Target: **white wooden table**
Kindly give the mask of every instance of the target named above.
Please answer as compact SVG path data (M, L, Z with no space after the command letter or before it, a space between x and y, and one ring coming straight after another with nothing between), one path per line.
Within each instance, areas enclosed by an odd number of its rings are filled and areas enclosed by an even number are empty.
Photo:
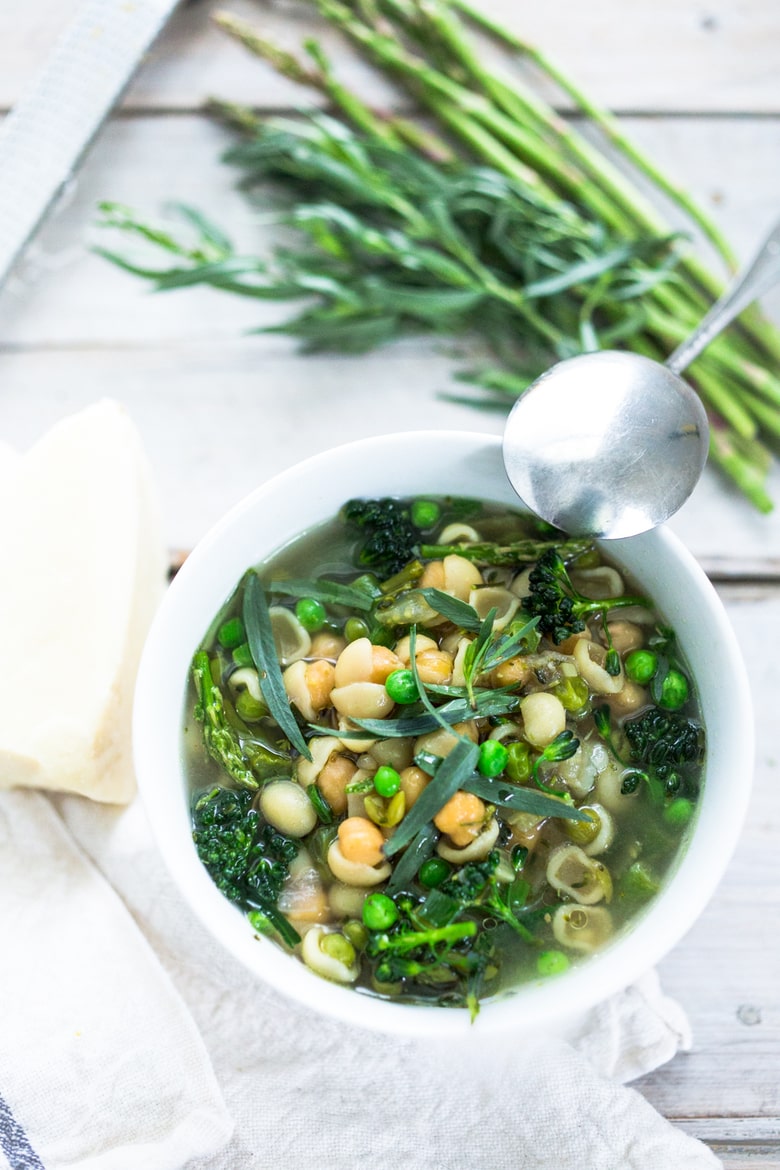
M87 251L96 201L110 197L153 212L172 199L191 201L228 227L239 242L256 245L264 238L217 158L227 136L199 112L207 95L234 98L266 111L300 107L302 95L211 28L207 0L182 7L155 48L27 262L0 295L0 437L24 447L57 418L106 394L122 400L142 432L159 481L171 550L188 549L226 508L267 475L336 442L390 430L426 427L500 431L501 420L440 400L453 360L429 342L409 341L361 359L299 357L286 339L247 337L242 331L270 318L270 310L204 290L155 297ZM780 688L780 513L762 518L709 472L673 525L717 583L745 649L755 693L759 743L752 808L740 847L716 896L695 928L660 966L664 986L684 1004L693 1024L694 1048L637 1085L651 1103L681 1127L711 1144L729 1168L780 1166L780 754L775 739ZM620 112L628 132L706 205L744 258L780 212L780 11L775 0L659 0L653 5L627 5L619 0L548 0L545 5L516 6L512 0L483 0L484 5L556 57L598 100ZM29 0L23 5L4 5L0 20L0 111L13 105L76 6L76 0ZM231 10L261 20L268 35L292 47L316 25L307 11L284 1L270 11L248 0L232 0ZM379 98L377 82L327 34L330 53L368 97ZM780 323L780 296L764 306ZM780 507L780 473L774 470L772 488Z

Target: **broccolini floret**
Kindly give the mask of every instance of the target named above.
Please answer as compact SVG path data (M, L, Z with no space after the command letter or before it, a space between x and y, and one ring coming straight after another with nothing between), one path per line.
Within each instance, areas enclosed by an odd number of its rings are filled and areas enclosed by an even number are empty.
M648 604L644 598L623 596L596 600L585 597L576 590L571 580L565 564L558 550L550 547L539 559L529 575L530 592L524 604L528 613L539 618L539 629L558 644L570 636L585 629L584 618L592 614L604 615L613 608Z
M276 906L291 863L298 853L298 843L263 822L252 803L252 794L245 789L237 790L217 786L197 798L193 808L193 839L200 859L220 891L231 901L247 912L256 930L269 926L291 947L301 940L298 934Z
M414 556L419 533L412 522L408 504L393 498L377 499L354 499L347 502L341 513L349 529L357 533L360 539L357 561L359 565L368 567L381 577L388 577L399 572Z
M623 731L628 742L632 762L653 768L662 779L674 769L698 762L703 754L703 730L699 725L677 713L663 710L658 707L653 707L641 715L624 723Z

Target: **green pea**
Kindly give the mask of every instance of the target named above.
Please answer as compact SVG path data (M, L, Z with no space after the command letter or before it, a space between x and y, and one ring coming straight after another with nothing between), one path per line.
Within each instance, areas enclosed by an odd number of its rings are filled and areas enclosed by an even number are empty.
M399 791L401 784L401 778L399 774L395 769L388 765L383 765L379 767L374 775L374 787L377 793L383 797L392 797Z
M408 669L399 669L391 673L385 681L385 688L389 697L396 703L403 704L409 704L415 702L419 699L419 691L412 671Z
M528 744L523 741L516 741L507 746L508 757L505 768L506 775L515 783L523 783L530 778L532 767L531 756Z
M620 884L620 892L630 897L645 899L656 893L659 888L658 880L643 862L636 861L627 870Z
M355 962L356 956L355 948L351 941L344 935L336 932L332 932L324 935L320 941L320 949L326 954L347 966L351 966Z
M411 513L411 519L413 524L419 529L424 530L432 528L438 522L441 511L439 505L433 501L422 499L418 499L412 504Z
M233 650L245 641L245 632L243 623L240 617L233 617L222 624L218 630L217 639L219 643L223 648Z
M537 959L537 970L540 975L545 976L549 976L559 974L567 970L570 964L567 956L561 951L552 949L540 953Z
M632 650L626 657L624 664L626 674L629 679L637 684L644 685L650 682L656 673L658 666L658 657L653 651L641 649Z
M566 710L572 712L581 710L587 701L589 696L588 684L579 675L566 678L554 687L553 692Z
M346 621L344 628L344 635L348 642L353 642L363 637L368 636L369 629L367 624L363 619L352 617Z
M443 883L450 875L452 868L450 864L442 858L436 857L431 857L424 862L420 868L418 875L420 883L426 887L432 889L437 887Z
M506 766L508 758L508 750L502 743L494 739L488 739L480 744L477 768L481 775L488 778L497 776L503 772Z
M240 718L247 722L255 722L261 719L268 713L267 709L263 703L252 696L249 692L245 690L238 694L235 701L235 709Z
M356 919L351 919L344 923L342 930L345 935L357 950L364 950L368 938L368 934L365 925Z
M304 629L311 633L320 631L326 622L327 616L325 608L319 600L307 597L298 600L295 607L295 614Z
M581 806L579 811L587 816L590 820L577 822L570 820L563 822L564 831L570 840L579 845L586 845L595 840L601 828L601 819L596 809L589 806Z
M244 642L232 650L232 659L235 665L239 667L252 666L254 665L250 649L248 643Z
M680 671L670 668L663 682L659 699L659 705L668 710L676 710L683 706L688 699L689 689L687 678Z
M682 797L677 797L670 802L665 808L663 814L664 820L672 826L681 828L689 822L693 813L693 804L689 799Z
M363 904L362 915L364 925L370 930L382 931L388 929L398 920L399 912L392 898L382 893L376 892L368 895Z

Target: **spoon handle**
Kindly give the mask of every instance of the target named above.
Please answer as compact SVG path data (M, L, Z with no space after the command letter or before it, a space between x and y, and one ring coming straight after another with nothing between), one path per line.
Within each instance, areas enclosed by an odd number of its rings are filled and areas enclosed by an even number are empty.
M737 316L755 300L771 289L780 279L780 223L778 223L766 238L752 262L736 279L704 317L692 335L677 348L667 359L665 365L677 375L687 368L705 347Z

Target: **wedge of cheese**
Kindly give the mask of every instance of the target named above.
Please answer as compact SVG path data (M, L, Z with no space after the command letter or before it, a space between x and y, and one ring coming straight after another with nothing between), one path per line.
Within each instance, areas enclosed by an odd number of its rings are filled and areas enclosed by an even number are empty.
M166 565L158 509L147 462L135 427L119 405L106 400L60 422L23 456L0 447L0 787L29 786L80 793L105 802L127 802L134 790L130 736L133 687L144 638L164 588Z

